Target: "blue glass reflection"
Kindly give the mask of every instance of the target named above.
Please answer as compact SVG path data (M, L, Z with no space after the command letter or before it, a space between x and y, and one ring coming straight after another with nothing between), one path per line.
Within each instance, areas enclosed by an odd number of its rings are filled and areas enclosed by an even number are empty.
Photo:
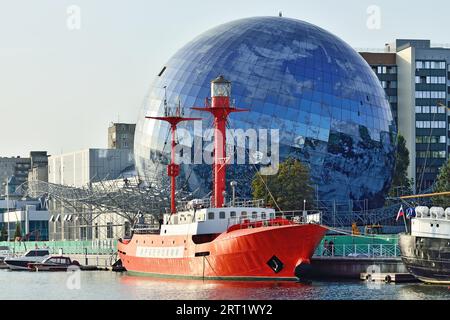
M138 121L135 140L136 165L139 174L143 179L164 174L165 166L156 164L149 156L155 154L168 156L170 148L163 146L168 126L143 119L145 115L163 114L164 86L167 86L167 95L169 102L174 104L179 98L186 107L203 106L205 97L209 96L210 81L220 74L232 81L234 98L238 106L251 109L251 113L233 114L229 126L241 129L256 128L280 129L281 157L295 156L310 166L313 182L317 187L320 200L369 200L370 207L377 207L383 204L384 195L391 183L394 161L395 138L396 132L385 93L375 75L362 57L343 41L319 27L293 19L274 17L258 17L239 20L221 25L202 34L180 49L166 64L166 71L154 80ZM206 196L210 191L211 183L210 166L206 165L183 166L180 180L185 187L196 191L196 197ZM229 178L239 181L241 197L249 194L249 182L255 172L247 165L235 165L229 172ZM204 127L211 125L211 118L203 113L186 109L186 116L204 117Z

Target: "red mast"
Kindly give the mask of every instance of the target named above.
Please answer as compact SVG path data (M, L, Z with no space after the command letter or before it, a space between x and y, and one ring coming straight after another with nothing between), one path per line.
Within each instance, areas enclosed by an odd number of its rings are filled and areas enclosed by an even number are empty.
M171 127L172 136L171 151L171 161L167 168L167 173L171 180L171 214L177 213L176 212L175 194L176 188L176 178L179 174L180 170L179 166L175 162L176 133L176 129L178 124L183 121L201 120L201 118L185 118L182 113L180 103L178 105L175 109L175 112L171 114L170 110L167 105L167 101L165 97L164 103L165 109L165 117L145 117L148 119L152 119L165 121L169 123Z
M213 200L211 205L217 208L220 208L224 206L224 195L226 188L226 167L227 163L226 154L226 124L229 114L233 112L243 112L247 110L237 108L230 106L231 82L226 80L222 75L212 81L211 82L211 88L212 104L203 108L195 107L195 110L210 112L214 117L214 152L213 175L213 179L214 191Z

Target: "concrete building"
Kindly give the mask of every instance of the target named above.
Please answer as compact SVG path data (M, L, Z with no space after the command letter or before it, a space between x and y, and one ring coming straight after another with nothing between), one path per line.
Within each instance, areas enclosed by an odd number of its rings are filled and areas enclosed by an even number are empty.
M31 159L29 158L13 157L9 158L3 157L0 160L0 180L3 184L8 179L13 176L15 177L15 184L19 185L27 181L28 176L28 172L31 166Z
M432 186L439 172L440 167L446 162L449 157L450 145L448 139L450 137L448 112L450 87L450 48L432 47L430 40L397 39L394 44L387 44L384 53L360 53L372 67L382 83L391 102L392 109L396 113L397 124L399 133L405 137L410 154L410 166L408 170L409 177L414 179L417 193Z
M122 179L134 171L134 157L131 149L88 149L50 157L48 173L49 183L79 188L89 187L98 183L109 183L108 180ZM50 200L49 236L50 240L85 240L108 239L116 239L123 236L126 225L126 221L115 213L99 212L87 206L74 203L70 208L60 201L56 200Z
M10 188L10 194L14 193L16 188L27 181L30 177L33 179L45 179L42 181L47 181L46 175L48 156L46 151L31 151L29 158L13 157L9 158L5 157L0 157L0 180L3 186L7 179L11 180L14 176L13 184ZM6 193L6 189L2 188L2 193Z
M134 136L136 124L116 123L112 123L108 130L108 149L129 149L134 150Z
M134 158L132 150L128 149L86 149L74 152L49 157L48 177L48 181L54 184L58 184L75 187L85 187L91 183L106 180L110 180L118 178L125 172L134 168Z

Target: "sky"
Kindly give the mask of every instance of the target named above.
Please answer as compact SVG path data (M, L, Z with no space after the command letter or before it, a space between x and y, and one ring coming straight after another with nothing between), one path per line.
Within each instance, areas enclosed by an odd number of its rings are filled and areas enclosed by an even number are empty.
M254 0L225 0L219 1L189 0L0 0L0 156L27 156L31 150L45 150L54 155L86 148L107 148L107 127L113 122L135 123L140 109L151 82L168 59L180 48L194 37L215 26L236 19L254 16L276 16L282 10L283 16L302 20L315 24L338 36L355 48L382 49L386 43L398 38L410 38L431 39L433 43L444 44L450 43L450 36L446 24L450 3L445 0L432 0L418 4L405 0L315 0L284 0L280 1Z

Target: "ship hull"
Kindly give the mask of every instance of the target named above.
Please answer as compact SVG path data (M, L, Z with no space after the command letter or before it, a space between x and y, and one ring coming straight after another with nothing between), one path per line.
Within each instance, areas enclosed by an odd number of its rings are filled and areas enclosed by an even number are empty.
M128 243L119 242L118 248L120 257L123 265L129 274L168 278L257 281L282 281L297 280L307 275L311 257L327 230L321 226L313 224L297 225L275 226L236 230L218 235L213 241L205 243L194 243L192 236L135 235Z
M433 238L412 236L408 234L400 234L399 243L403 262L410 273L423 282L439 284L450 284L450 239L445 239Z

